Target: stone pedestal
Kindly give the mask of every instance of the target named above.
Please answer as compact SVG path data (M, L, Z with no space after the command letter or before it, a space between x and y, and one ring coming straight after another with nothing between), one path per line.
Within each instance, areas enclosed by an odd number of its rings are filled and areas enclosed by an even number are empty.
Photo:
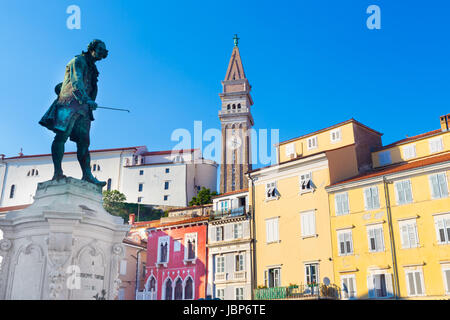
M130 226L123 224L123 219L109 214L103 209L101 187L88 182L72 178L68 178L58 181L48 181L38 184L34 203L22 211L9 212L4 220L0 220L0 228L4 233L4 239L0 241L0 254L3 258L0 273L0 299L61 299L66 300L93 299L96 294L102 298L102 290L105 290L104 299L115 299L120 283L118 276L118 268L125 251L122 242Z

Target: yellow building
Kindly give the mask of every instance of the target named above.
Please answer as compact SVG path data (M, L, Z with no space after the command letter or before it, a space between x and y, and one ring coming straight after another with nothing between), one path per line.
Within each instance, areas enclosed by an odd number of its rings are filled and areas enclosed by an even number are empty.
M277 147L278 164L250 171L248 174L250 187L249 194L254 216L253 225L255 272L255 286L267 288L297 286L297 296L301 298L303 293L316 293L322 290L321 283L334 283L333 259L328 196L326 187L337 182L362 173L371 168L371 148L381 147L381 134L352 119L324 129L280 143ZM254 291L256 299L273 298L265 295L266 289ZM278 298L286 298L286 290L282 291ZM319 286L308 286L308 284L319 284Z
M450 202L448 186L448 175L450 171L450 115L441 117L441 129L408 138L378 149L371 153L373 166L371 171L340 182L332 182L328 188L331 225L331 239L335 281L343 290L343 298L388 298L411 299L431 299L442 298L450 295Z

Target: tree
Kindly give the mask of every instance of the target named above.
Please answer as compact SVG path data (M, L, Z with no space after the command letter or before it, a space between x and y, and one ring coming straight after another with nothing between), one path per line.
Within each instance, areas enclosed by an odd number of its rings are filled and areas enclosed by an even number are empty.
M106 211L113 215L122 217L127 224L130 214L135 213L137 221L147 221L160 219L164 214L163 210L152 208L154 206L137 203L129 203L125 202L127 197L122 193L116 190L110 191L103 191L103 205Z
M212 196L218 195L216 191L211 192L210 189L203 187L202 188L198 193L197 196L194 196L189 203L189 206L200 205L208 204L212 203Z
M123 212L122 212L125 206L126 196L122 193L117 190L113 190L109 191L103 191L103 206L105 210L114 215L121 216Z

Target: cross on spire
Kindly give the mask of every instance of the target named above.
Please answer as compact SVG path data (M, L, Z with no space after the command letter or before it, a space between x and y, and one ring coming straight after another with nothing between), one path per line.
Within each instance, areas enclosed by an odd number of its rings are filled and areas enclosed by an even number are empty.
M235 34L233 40L234 40L234 44L237 48L238 45L238 42L240 38L238 38L237 34Z

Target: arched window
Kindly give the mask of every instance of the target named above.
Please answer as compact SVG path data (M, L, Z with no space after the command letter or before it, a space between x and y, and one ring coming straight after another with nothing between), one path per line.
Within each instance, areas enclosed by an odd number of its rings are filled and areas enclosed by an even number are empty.
M182 300L183 296L183 287L181 278L178 278L175 284L175 300Z
M30 176L31 172L31 171L32 170L28 171L27 176Z
M169 277L166 281L165 286L165 300L172 300L172 281Z
M10 199L14 198L15 192L15 185L12 185L10 191Z
M184 299L187 300L192 300L193 298L193 281L191 277L189 275L188 278L186 280L184 292Z
M229 103L227 106L227 110L230 110L231 107Z
M234 104L232 105L233 109L236 109L236 105Z
M97 171L100 171L100 165L97 164Z
M111 185L112 181L110 177L107 181L107 191L111 191Z
M37 176L39 173L37 169L36 168L35 175Z
M238 104L238 109L242 108L241 107L241 104Z

